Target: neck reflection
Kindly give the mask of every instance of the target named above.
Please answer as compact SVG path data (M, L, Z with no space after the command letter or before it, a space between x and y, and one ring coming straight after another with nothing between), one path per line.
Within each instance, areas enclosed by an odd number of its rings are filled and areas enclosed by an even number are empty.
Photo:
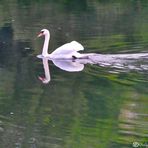
M46 84L50 82L51 78L50 73L48 62L48 59L46 58L42 58L43 67L44 69L45 77L38 76L40 77L37 78L42 81L42 83Z

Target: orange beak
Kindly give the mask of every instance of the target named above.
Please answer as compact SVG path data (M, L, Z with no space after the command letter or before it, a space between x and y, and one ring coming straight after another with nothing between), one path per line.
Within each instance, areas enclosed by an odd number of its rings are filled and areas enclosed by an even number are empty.
M38 37L40 37L44 35L41 31L37 36Z

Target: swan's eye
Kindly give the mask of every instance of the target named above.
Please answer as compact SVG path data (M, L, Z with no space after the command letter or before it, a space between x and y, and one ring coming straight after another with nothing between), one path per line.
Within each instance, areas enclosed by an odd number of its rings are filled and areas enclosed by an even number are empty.
M42 33L44 33L44 31L39 32Z

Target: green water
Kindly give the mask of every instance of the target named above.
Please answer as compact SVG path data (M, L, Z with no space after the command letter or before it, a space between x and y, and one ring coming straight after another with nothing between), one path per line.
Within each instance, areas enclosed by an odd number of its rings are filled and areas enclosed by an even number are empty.
M34 0L1 0L0 3L0 148L130 148L134 146L132 142L138 142L138 147L147 147L148 139L148 78L147 74L148 70L147 61L141 61L145 63L145 68L142 70L135 69L118 72L110 72L112 69L94 64L86 64L84 70L79 72L69 72L62 70L57 67L49 60L49 65L51 76L51 81L47 84L43 84L38 78L38 76L44 76L44 71L42 61L35 56L42 52L43 39L36 38L37 34L42 28L46 28L50 30L51 36L49 51L50 52L65 43L75 40L81 43L84 47L86 52L93 52L106 54L119 53L117 54L148 52L148 4L147 0L104 0L57 0L53 1L41 0L36 1ZM139 65L143 65L140 61Z

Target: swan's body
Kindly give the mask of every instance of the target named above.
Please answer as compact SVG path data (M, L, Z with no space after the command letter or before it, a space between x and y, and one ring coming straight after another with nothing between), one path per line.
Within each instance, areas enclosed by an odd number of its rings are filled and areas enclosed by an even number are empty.
M89 55L91 54L80 54L78 51L84 50L84 47L79 43L75 41L73 41L69 43L67 43L58 48L50 54L48 54L48 47L50 38L50 34L48 30L47 29L43 29L43 31L42 29L38 36L39 37L44 35L45 37L42 53L42 55L40 56L45 57L52 59L66 59L81 58L85 58Z

